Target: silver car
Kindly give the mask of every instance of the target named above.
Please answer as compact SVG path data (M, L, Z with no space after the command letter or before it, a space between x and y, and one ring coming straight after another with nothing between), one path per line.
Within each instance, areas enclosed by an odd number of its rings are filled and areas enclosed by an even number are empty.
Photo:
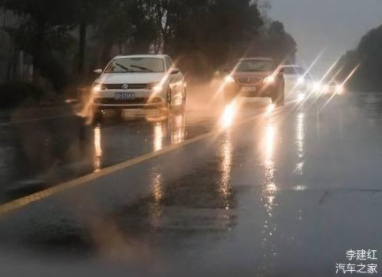
M177 107L184 108L186 101L186 83L183 75L179 69L175 68L170 57L166 55L136 55L132 56L117 56L107 65L105 70L98 69L94 72L101 74L94 83L92 87L93 109L96 114L105 110L112 109L121 111L127 109L156 109Z

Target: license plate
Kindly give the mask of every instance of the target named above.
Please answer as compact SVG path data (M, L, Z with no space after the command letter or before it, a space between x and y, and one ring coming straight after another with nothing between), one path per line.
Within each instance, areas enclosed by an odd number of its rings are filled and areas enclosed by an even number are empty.
M242 88L245 90L243 91L247 91L256 92L257 88L254 86L246 86Z
M116 92L114 96L115 100L134 100L135 98L135 93L127 92Z

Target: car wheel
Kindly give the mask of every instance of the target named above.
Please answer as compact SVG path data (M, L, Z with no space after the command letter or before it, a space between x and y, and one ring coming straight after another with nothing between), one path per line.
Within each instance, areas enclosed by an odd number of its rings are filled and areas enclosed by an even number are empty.
M94 108L93 111L93 123L97 124L98 123L102 122L104 117L103 112L103 111L97 108Z

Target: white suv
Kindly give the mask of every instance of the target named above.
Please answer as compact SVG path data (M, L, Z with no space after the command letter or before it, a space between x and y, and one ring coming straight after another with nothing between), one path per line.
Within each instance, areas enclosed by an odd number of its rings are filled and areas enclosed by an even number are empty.
M96 113L107 109L116 109L120 110L129 109L155 109L166 108L170 109L174 107L184 108L186 101L186 85L183 74L178 69L174 67L171 58L165 55L135 55L131 56L117 56L108 64L105 70L99 69L94 72L101 75L94 83L92 87L93 103L94 112Z

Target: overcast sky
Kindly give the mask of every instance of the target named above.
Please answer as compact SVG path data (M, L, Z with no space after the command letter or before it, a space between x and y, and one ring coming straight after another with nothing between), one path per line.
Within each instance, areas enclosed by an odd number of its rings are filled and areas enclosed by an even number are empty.
M299 57L302 62L308 62L313 60L318 53L325 49L323 60L319 67L325 66L348 50L355 48L363 35L369 30L382 24L382 0L267 0L272 6L270 13L272 19L283 21L288 32L291 33L298 43L299 53Z

